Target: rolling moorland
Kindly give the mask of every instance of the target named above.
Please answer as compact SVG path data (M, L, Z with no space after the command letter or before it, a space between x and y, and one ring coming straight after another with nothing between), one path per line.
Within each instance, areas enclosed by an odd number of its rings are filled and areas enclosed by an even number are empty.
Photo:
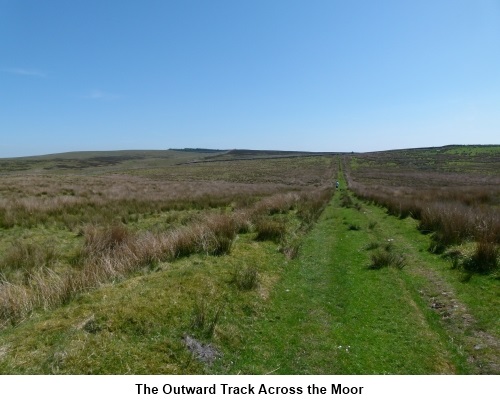
M500 145L486 146L450 146L357 154L195 149L152 151L82 152L0 160L0 374L500 374Z

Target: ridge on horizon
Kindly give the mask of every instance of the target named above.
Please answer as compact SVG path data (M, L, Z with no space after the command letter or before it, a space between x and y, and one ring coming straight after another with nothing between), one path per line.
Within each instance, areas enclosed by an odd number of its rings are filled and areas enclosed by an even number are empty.
M500 144L449 144L438 146L425 146L409 148L400 148L379 150L361 151L298 151L271 149L245 149L233 148L223 149L201 148L193 148L189 147L183 148L153 149L127 149L105 150L89 150L57 152L46 154L9 157L0 157L0 160L11 159L33 159L40 158L44 159L55 158L76 158L73 156L78 154L91 155L106 156L110 154L120 156L120 155L135 154L141 155L150 153L153 154L168 152L186 152L197 153L238 155L259 154L265 155L276 154L282 155L287 154L307 154L311 155L334 154L353 154L376 153L398 151L404 151L432 149L447 149L455 147L490 147L499 146Z

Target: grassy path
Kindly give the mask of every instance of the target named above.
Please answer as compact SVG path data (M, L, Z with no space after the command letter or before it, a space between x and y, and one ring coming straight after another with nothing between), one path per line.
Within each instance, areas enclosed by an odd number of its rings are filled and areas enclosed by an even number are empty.
M425 237L419 235L410 219L404 221L388 216L379 207L362 205L347 207L342 206L342 193L337 193L318 223L305 240L300 256L289 266L275 292L263 321L257 321L243 350L228 360L233 365L224 371L229 373L324 374L424 374L495 373L498 366L498 340L477 328L477 324L465 305L458 300L451 284L434 269L444 266L442 260L425 251ZM391 266L370 270L370 256L375 252L390 252L396 257L405 257L405 265L402 269ZM478 341L488 341L487 350L478 350Z

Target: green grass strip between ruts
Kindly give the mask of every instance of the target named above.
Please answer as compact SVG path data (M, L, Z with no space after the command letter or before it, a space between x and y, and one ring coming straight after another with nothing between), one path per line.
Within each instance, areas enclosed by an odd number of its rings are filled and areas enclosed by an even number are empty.
M290 265L271 299L271 304L263 320L254 324L254 332L249 338L244 350L231 358L233 366L227 371L236 373L317 374L445 374L467 372L464 359L447 342L447 336L438 323L432 321L432 315L414 293L408 282L407 268L399 269L388 267L377 270L369 270L369 253L365 247L376 237L384 239L379 230L368 230L368 221L372 220L361 210L340 207L340 192L335 197L303 244L299 258ZM386 216L381 209L372 206L378 216Z

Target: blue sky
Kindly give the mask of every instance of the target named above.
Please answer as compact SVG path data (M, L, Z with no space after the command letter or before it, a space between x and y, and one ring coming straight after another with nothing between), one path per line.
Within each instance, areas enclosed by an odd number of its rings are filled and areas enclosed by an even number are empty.
M81 150L158 149L190 147L229 149L236 148L323 151L367 151L455 144L499 144L500 134L500 0L422 0L416 1L372 0L286 0L179 1L157 0L0 0L0 157L23 156Z

